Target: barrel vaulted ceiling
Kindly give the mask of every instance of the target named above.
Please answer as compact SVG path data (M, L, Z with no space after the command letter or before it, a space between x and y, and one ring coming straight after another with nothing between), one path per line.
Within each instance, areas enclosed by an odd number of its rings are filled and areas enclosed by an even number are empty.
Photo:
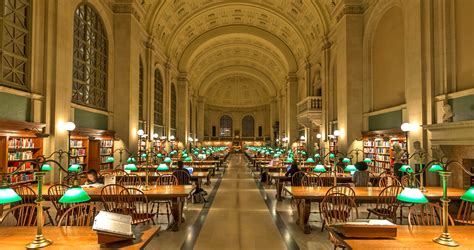
M316 50L322 36L327 33L327 10L328 0L162 0L142 0L144 6L147 10L145 24L147 30L153 37L157 46L181 72L187 73L191 89L214 105L227 106L247 106L268 103L270 98L276 96L285 83L288 73L297 71L308 57ZM247 93L241 89L248 89Z

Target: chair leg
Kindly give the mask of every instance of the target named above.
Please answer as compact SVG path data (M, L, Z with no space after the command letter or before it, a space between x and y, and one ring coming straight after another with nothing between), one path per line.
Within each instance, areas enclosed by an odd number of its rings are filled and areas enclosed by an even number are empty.
M166 203L167 217L167 221L169 225L170 223L170 215L171 211L170 204L168 203Z
M367 219L369 219L371 214L370 210L368 213Z
M53 227L55 225L54 220L53 220L51 215L49 211L47 209L46 213L51 224Z

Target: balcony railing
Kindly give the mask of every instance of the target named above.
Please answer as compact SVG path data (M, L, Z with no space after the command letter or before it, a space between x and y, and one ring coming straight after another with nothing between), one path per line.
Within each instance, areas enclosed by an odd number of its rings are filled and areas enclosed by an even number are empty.
M317 111L321 111L322 109L322 97L318 96L309 96L311 97L307 97L301 101L297 104L298 114L300 114L304 112Z

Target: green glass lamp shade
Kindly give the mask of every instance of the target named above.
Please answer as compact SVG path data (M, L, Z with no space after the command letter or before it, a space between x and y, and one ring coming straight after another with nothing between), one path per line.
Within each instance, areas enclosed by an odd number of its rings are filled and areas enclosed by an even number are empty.
M318 153L313 156L316 158L320 158L321 157L319 153Z
M349 163L352 161L350 159L346 157L347 158L345 158L341 161L344 163Z
M293 163L293 158L290 158L290 157L286 159L286 162L289 163Z
M397 197L398 200L403 202L412 203L428 203L428 199L425 196L420 190L419 188L415 188L405 187L403 190Z
M185 158L189 156L188 155L187 153L183 153L182 156L183 157Z
M69 172L80 172L81 170L81 166L78 164L72 164L68 169Z
M145 154L144 152L141 156L142 158L146 158L147 156L146 152Z
M366 158L362 161L368 164L372 163L372 160L370 158Z
M114 157L110 156L108 158L107 156L106 162L109 163L113 163L114 161Z
M308 158L306 161L306 163L315 163L314 159L312 158Z
M185 158L184 161L185 162L192 162L192 158L189 156Z
M71 187L73 188L69 188L65 193L59 200L60 203L78 203L88 201L91 199L90 197L84 189L80 187Z
M303 155L305 155L308 154L304 151L303 150L301 154Z
M343 170L346 172L350 172L357 171L357 169L354 165L350 164L352 165L347 165L345 169Z
M137 171L138 169L136 165L134 164L127 164L124 166L124 170L133 171Z
M157 168L158 171L168 171L169 169L169 167L165 164L159 164Z
M465 201L474 202L474 187L470 187L463 195L462 197L461 195L461 199Z
M136 163L136 159L132 157L130 157L127 159L127 163Z
M399 170L400 172L407 173L412 173L413 171L413 170L410 165L405 164L401 166Z
M160 153L158 154L157 155L158 158L163 158L163 154Z
M313 168L314 173L315 172L317 172L321 173L326 172L326 167L325 169L324 165L319 164L317 165Z
M335 158L335 154L334 153L330 153L329 156L330 159L334 159Z
M431 172L436 172L444 170L442 166L438 164L433 164L429 169L428 171Z
M51 165L47 164L45 164L41 166L41 171L47 172L45 171L51 171L52 169Z
M178 151L174 150L169 154L172 155L173 155L177 153L177 152Z
M4 204L17 202L22 200L22 199L12 188L8 187L3 187L1 188L0 189L0 204Z
M172 161L173 160L169 157L166 157L163 162L167 163L171 163Z
M277 158L281 155L278 154L274 154L274 158Z

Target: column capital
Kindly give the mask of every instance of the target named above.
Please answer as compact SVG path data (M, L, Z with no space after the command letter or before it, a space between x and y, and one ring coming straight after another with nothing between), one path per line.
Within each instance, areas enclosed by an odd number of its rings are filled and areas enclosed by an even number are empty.
M188 82L187 73L185 72L181 72L178 74L177 81L179 82L183 82L187 83Z
M343 0L338 3L335 7L334 12L333 12L337 22L339 22L345 15L350 14L363 14L365 11L367 7L361 0Z
M145 47L148 49L153 51L154 49L154 43L155 37L152 35L150 35L147 40L147 41L144 42Z
M286 77L287 82L290 83L294 83L298 81L298 78L296 73L292 72L293 73L289 73Z
M142 16L144 16L145 12L143 8L138 2L139 1L127 0L123 0L119 2L114 2L112 5L112 11L117 14L130 14L134 16L140 23Z

